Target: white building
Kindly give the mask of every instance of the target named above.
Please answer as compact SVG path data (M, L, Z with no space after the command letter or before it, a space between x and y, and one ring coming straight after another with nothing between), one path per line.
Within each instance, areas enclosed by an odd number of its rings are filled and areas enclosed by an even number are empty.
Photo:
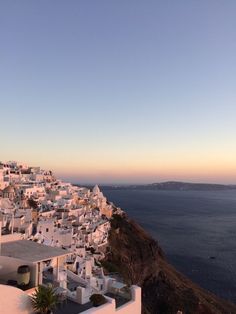
M108 244L108 238L110 227L110 218L116 209L113 204L109 203L97 185L91 191L84 187L73 186L72 184L55 179L51 171L46 171L38 167L32 167L14 162L0 163L0 275L0 283L16 282L18 277L17 272L18 266L27 265L30 269L30 290L23 292L17 288L0 285L0 314L8 313L21 314L33 313L29 303L29 296L39 284L53 283L54 287L59 287L70 301L75 303L79 306L87 305L92 294L99 293L105 296L107 303L97 308L93 307L89 309L85 306L83 312L80 307L79 313L100 313L141 314L141 289L137 287L129 287L113 278L104 275L103 269L98 262L104 258L104 253ZM122 305L116 305L115 298L125 299ZM11 307L6 306L11 301ZM1 230L5 232L1 237ZM10 293L9 299L5 296ZM22 303L17 309L17 304Z

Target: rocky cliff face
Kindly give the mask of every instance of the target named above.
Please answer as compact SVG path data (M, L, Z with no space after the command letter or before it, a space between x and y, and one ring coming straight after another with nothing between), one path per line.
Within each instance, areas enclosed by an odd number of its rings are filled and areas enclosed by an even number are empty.
M142 294L143 314L176 314L179 309L185 314L236 314L236 306L218 298L214 295L202 289L174 269L166 260L163 252L156 241L149 236L138 224L131 220L125 215L114 215L111 224L111 229L109 237L110 251L107 255L105 265L110 268L119 272L127 283L136 284L142 287Z

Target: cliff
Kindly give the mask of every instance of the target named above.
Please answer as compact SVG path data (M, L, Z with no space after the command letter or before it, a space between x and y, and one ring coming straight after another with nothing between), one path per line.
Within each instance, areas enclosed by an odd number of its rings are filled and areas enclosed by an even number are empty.
M107 268L118 271L126 282L130 284L136 284L142 287L142 294L143 314L176 314L179 309L185 314L223 314L236 313L236 305L229 303L202 289L174 269L167 261L162 250L156 241L149 236L138 224L131 220L125 215L113 215L111 222L111 229L109 237L110 250L107 254L104 264Z

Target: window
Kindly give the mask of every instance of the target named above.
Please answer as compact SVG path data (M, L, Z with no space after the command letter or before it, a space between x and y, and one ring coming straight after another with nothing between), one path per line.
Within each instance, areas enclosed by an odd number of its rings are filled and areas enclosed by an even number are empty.
M46 228L46 232L49 232L49 230L50 229Z

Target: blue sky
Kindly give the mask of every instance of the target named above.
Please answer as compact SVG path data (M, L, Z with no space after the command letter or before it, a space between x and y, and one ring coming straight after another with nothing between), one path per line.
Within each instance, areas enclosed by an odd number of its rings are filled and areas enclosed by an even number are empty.
M235 141L236 91L235 87L236 67L236 1L151 1L128 0L110 1L13 1L0 2L0 103L1 113L0 136L1 149L0 160L15 159L52 169L61 177L82 182L112 182L151 182L171 179L180 180L236 183L236 146Z

